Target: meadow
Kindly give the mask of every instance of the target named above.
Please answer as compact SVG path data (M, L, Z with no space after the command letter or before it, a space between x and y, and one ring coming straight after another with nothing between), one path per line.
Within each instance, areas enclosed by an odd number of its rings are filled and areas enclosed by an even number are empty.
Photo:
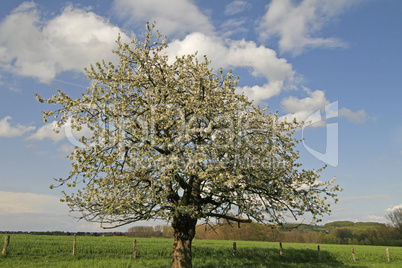
M30 235L26 234L11 234L10 243L6 256L0 255L0 267L148 267L170 267L172 250L173 240L165 238L136 238L137 244L137 258L133 260L133 237L102 237L76 236L76 255L72 256L73 236ZM193 244L193 267L200 267L330 267L402 267L402 247L389 247L391 262L387 261L385 246L369 246L359 245L353 246L357 261L353 261L351 250L351 245L334 245L324 244L320 245L322 260L318 261L317 244L291 243L283 243L283 256L279 256L279 243L271 242L236 241L237 249L237 256L233 256L233 241L225 240L208 240L194 239ZM0 238L2 248L5 235L1 233Z

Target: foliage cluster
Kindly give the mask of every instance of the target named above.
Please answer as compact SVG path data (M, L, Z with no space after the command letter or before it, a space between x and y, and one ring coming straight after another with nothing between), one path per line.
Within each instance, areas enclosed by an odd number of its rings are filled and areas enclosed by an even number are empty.
M389 212L387 216L386 217L396 229L399 235L402 237L402 208L396 208Z

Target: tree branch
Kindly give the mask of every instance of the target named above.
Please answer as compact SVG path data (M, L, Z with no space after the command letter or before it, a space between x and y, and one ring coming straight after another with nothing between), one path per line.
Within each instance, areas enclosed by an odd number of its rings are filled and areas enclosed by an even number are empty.
M237 222L247 223L251 223L252 221L251 219L247 219L237 218L232 216L220 214L214 213L209 212L209 213L204 214L209 217L221 218Z

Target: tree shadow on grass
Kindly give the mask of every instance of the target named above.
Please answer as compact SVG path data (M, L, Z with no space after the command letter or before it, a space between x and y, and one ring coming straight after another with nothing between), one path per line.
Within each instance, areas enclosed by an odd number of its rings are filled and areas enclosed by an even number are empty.
M195 250L195 257L193 261L195 268L205 268L228 267L232 268L236 267L355 267L346 264L340 261L329 251L321 251L322 260L318 260L318 253L316 250L308 249L287 249L283 256L279 256L279 249L268 248L264 249L258 248L242 248L237 250L237 255L233 256L232 250L226 249L201 248L200 251Z

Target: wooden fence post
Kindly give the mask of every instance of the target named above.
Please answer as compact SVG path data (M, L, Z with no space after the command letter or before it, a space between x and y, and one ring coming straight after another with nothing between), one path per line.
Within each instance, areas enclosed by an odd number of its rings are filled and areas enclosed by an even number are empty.
M318 244L318 260L321 261L322 259L321 250L320 252L320 247Z
M354 247L351 247L352 255L354 261L356 261L356 259L354 251Z
M10 235L6 235L5 237L4 244L2 252L2 255L6 255L7 253L7 248L9 244L10 240Z
M237 251L236 242L233 242L233 256L236 256L237 255Z
M283 256L283 252L282 243L280 242L279 246L280 244L280 256Z
M388 262L390 262L389 248L386 248L386 253Z
M73 253L72 253L74 257L76 254L76 234L74 234L73 247Z
M133 259L136 259L137 254L136 249L136 239L134 239L133 244Z

